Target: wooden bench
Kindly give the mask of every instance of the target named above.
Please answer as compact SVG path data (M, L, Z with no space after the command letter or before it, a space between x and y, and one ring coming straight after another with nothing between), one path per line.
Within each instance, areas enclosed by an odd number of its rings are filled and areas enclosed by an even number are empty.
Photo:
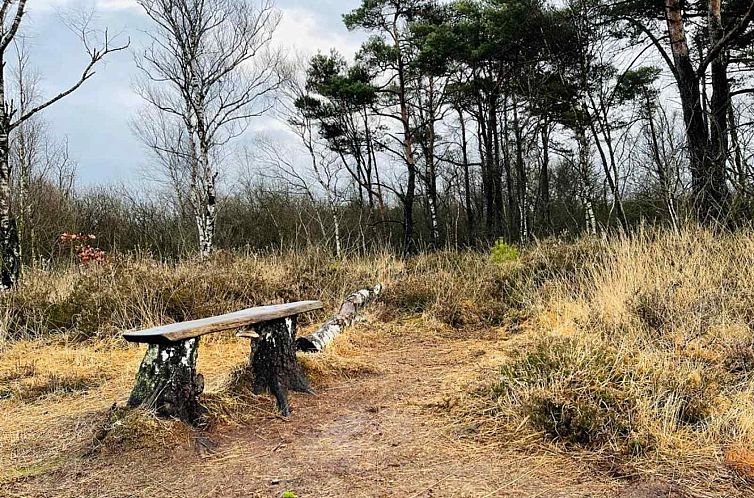
M199 338L204 335L234 329L243 329L236 336L252 338L250 367L253 373L253 390L255 394L267 391L275 396L282 416L288 416L290 411L287 399L287 389L303 392L313 392L305 375L296 361L294 342L296 335L297 316L302 313L320 309L324 306L320 301L304 301L292 303L257 307L221 315L125 333L123 337L130 342L145 343L149 346L140 367L128 403L128 407L147 406L163 416L176 417L195 424L204 414L198 399L204 388L203 376L196 371Z

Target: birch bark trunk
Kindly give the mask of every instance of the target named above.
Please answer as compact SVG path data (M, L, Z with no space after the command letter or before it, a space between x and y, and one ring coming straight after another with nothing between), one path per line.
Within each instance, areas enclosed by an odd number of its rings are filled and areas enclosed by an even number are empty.
M19 279L21 266L21 251L16 219L12 211L11 200L11 191L12 173L9 158L10 151L9 137L11 125L5 95L4 62L0 53L0 251L2 251L2 267L0 271L0 288L8 290L15 286Z
M203 376L196 372L199 338L195 338L166 344L150 344L140 366L134 387L128 401L128 407L135 408L141 406L153 410L161 416L178 418L188 423L195 424L201 420L204 410L199 401L199 396L203 391L204 385Z
M273 394L277 400L277 404L282 416L286 417L290 415L290 407L288 401L287 390L291 389L298 392L314 394L307 378L296 359L294 341L296 334L296 316L270 321L257 325L255 329L260 338L253 343L251 355L251 367L253 374L253 390L256 395L265 392Z
M297 350L305 352L322 352L346 327L350 326L357 317L359 311L378 297L382 290L382 284L377 284L373 289L363 289L348 296L337 314L324 323L318 330L308 336L300 337L296 340L295 345Z
M331 198L330 203L330 208L333 225L334 237L335 241L336 257L341 258L342 256L342 247L341 236L340 221L335 203Z
M545 121L541 131L542 157L540 177L540 194L543 220L546 228L549 233L553 232L552 218L551 213L550 185L549 158L550 132L550 125L549 121Z

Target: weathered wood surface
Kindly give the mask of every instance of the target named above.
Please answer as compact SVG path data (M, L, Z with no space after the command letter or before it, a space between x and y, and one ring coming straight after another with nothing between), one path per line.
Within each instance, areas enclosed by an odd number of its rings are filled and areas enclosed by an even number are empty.
M128 400L128 407L135 408L141 406L154 410L160 416L177 418L192 424L198 423L204 411L199 401L199 395L203 392L204 384L202 375L196 372L199 338L191 338L185 340L164 344L150 344L144 357L136 377L135 385Z
M177 418L193 424L200 423L204 410L199 399L204 387L203 376L196 372L199 337L206 334L237 328L251 327L256 330L242 330L236 335L252 339L251 368L254 374L254 392L268 391L275 395L282 414L287 417L290 412L287 399L287 389L312 392L307 379L296 361L294 344L297 314L322 308L321 301L305 301L294 303L257 307L203 319L184 322L124 334L124 338L131 342L145 343L149 345L136 377L136 382L128 401L129 408L143 406L154 410L158 415Z
M250 308L231 313L195 320L166 325L140 331L126 332L123 337L130 342L156 344L178 341L199 337L206 334L243 327L293 316L302 313L323 308L321 301L303 301L291 303Z
M266 322L254 326L260 339L252 341L252 347L250 355L250 365L253 375L253 391L256 395L267 391L276 397L278 408L281 414L286 417L290 415L290 408L288 403L287 390L291 389L299 392L314 393L305 374L296 359L294 343L297 322L295 316Z
M351 325L358 315L358 311L378 297L382 290L382 285L378 284L372 289L363 289L352 294L348 297L342 305L338 313L322 325L318 330L311 334L297 339L295 343L297 350L305 352L320 352L324 350L331 341L347 327Z

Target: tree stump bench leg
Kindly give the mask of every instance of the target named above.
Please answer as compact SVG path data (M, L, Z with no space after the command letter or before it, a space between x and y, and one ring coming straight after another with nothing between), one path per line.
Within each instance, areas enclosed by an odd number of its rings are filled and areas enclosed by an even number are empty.
M294 339L296 335L296 316L274 320L254 326L259 338L252 342L252 348L250 361L253 374L253 393L258 394L265 392L269 392L275 396L279 410L283 416L290 416L290 410L287 397L287 390L291 389L299 392L314 393L303 371L297 361L294 345Z
M136 377L136 381L128 401L128 406L132 408L143 406L154 409L157 414L161 416L178 418L186 422L195 424L205 412L198 399L204 388L203 376L196 372L199 338L185 340L167 343L149 345Z

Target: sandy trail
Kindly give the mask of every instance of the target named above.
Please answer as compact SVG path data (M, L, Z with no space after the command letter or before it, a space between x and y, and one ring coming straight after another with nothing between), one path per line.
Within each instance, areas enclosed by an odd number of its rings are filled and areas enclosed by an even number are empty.
M206 435L218 446L211 451L200 451L195 443L159 450L143 448L85 458L76 454L61 465L28 477L6 480L1 494L9 496L88 496L107 497L154 496L279 497L285 491L294 491L298 497L370 497L389 496L412 497L591 497L614 496L620 484L567 457L547 454L529 455L517 453L500 444L486 444L464 436L464 428L453 424L439 405L456 395L470 372L487 363L492 365L505 346L505 338L492 333L486 338L468 338L394 322L374 330L370 324L361 324L351 335L362 360L380 372L318 382L316 396L293 395L291 419L285 421L272 415L270 399L259 398L259 409L248 423L235 427L216 427Z

